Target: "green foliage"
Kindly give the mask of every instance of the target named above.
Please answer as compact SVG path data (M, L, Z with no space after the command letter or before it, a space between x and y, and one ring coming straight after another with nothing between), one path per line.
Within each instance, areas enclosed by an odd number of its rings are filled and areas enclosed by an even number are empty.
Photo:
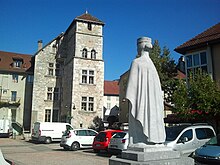
M175 106L174 108L174 112L179 113L182 117L187 118L192 118L203 117L210 118L220 113L220 89L216 82L214 82L208 74L203 72L199 69L194 76L190 74L188 81L188 86L185 85L184 82L179 82L177 90L174 92L173 97L174 102Z
M102 120L102 118L101 118L97 116L95 118L94 116L93 123L89 128L92 129L96 130L98 132L104 130L104 124Z
M157 70L158 74L160 78L162 89L164 92L165 97L165 101L168 102L172 103L172 97L171 97L176 87L177 79L176 81L175 77L177 74L176 66L175 61L171 58L169 49L167 47L163 47L163 50L161 50L158 40L155 40L153 44L153 47L151 51L150 52L150 56Z

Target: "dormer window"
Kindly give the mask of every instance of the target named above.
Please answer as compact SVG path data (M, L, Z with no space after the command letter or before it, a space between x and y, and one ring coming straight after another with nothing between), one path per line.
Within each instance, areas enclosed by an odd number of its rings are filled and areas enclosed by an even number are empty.
M23 61L24 60L18 59L13 59L13 67L16 68L21 68Z
M96 59L96 51L93 49L91 52L91 59Z
M89 31L90 30L91 32L92 28L92 24L90 23L89 22L87 27Z
M84 48L82 52L82 56L83 58L87 58L87 52L88 52L86 48Z

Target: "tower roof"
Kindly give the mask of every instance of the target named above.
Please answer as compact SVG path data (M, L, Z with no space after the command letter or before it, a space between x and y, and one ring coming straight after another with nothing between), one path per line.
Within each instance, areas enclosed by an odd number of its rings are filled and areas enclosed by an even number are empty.
M105 25L104 24L104 22L103 22L97 18L91 15L87 12L79 16L74 19L76 21L86 21L96 23Z

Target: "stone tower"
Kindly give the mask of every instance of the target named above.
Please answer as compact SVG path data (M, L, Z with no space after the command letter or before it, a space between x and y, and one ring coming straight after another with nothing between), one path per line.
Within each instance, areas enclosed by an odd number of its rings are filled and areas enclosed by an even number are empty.
M92 124L93 119L97 116L102 117L104 80L104 72L103 49L103 31L104 23L86 12L86 13L82 15L75 18L64 34L62 39L60 41L56 58L59 62L62 69L61 98L61 120L71 122L74 128L78 128L82 127L87 128Z

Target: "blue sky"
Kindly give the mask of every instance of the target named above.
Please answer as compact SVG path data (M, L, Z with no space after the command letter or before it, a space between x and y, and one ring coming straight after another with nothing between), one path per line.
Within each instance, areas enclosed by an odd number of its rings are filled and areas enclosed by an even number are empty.
M173 51L176 47L212 26L220 22L220 0L0 0L0 50L4 51L27 54L34 54L37 49L37 41L41 39L46 44L68 28L74 18L82 14L87 10L90 14L105 22L104 31L104 50L103 54L105 63L105 80L111 80L118 79L124 72L128 70L132 61L136 55L136 39L142 36L147 36L159 41L161 47L166 46L170 49L172 58L177 60L181 55Z

